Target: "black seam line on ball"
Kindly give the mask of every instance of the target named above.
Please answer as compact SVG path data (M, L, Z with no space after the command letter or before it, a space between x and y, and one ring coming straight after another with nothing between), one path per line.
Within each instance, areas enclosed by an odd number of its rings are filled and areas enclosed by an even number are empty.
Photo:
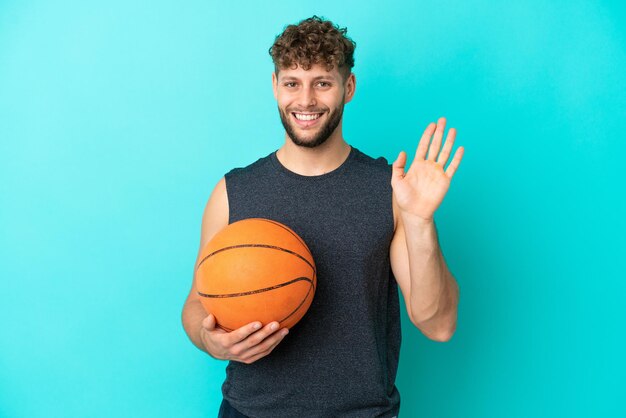
M298 306L290 313L284 318L278 322L282 322L286 320L296 313L305 302L308 298L311 291L314 287L312 280L306 295L305 296Z
M285 230L292 235L302 244L308 249L308 247L301 238L292 231L283 225L278 222L269 219L263 218L255 218L257 219L268 222L280 227Z
M314 291L314 284L310 279L306 278L300 278L284 284L285 285L292 283L301 279L304 279L310 282L311 286L309 286L307 293L303 299L297 307L290 313L285 317L277 321L280 323L285 321L295 314L302 306L308 298L311 293L312 288ZM234 330L229 328L222 325L216 325L228 332L232 332ZM197 293L201 296L209 297L212 295L205 295L199 292ZM274 286L274 288L281 287L280 285L278 286ZM218 295L223 297L229 295ZM259 291L254 291L250 293L255 293Z
M231 246L222 248L209 254L202 259L198 264L196 271L198 270L203 263L205 261L209 258L218 253L224 251L231 249L238 248L254 247L269 248L278 250L289 253L298 257L308 264L312 269L315 275L315 269L311 263L305 258L299 254L293 251L280 247L271 245L263 244L241 244L239 245Z
M276 285L265 288L244 292L227 294L208 294L202 293L198 291L198 295L202 297L213 298L219 298L238 297L250 295L264 292L277 289L291 284L300 281L305 281L310 283L310 287L314 286L312 280L306 277L300 277L290 281Z
M288 319L296 313L302 306L306 301L311 293L311 290L315 291L315 286L311 280L310 285L308 290L307 293L303 299L297 307L290 313L284 318L281 319L277 322L283 322ZM232 332L234 329L229 328L219 324L217 326L223 329L228 332ZM198 294L202 295L199 291Z

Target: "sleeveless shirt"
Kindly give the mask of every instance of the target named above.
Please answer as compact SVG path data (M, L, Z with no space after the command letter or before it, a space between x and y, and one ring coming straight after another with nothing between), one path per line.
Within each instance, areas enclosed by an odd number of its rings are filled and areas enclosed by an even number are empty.
M309 310L270 354L250 364L229 360L222 388L223 397L237 410L250 417L268 418L375 417L393 417L399 413L400 396L395 384L401 340L398 288L390 266L389 251L394 231L391 180L391 166L383 156L375 160L352 146L349 156L337 169L321 175L305 176L288 170L278 159L275 151L245 167L234 168L225 174L229 211L229 224L242 219L259 217L275 220L291 228L305 241L311 252L317 269L317 287Z

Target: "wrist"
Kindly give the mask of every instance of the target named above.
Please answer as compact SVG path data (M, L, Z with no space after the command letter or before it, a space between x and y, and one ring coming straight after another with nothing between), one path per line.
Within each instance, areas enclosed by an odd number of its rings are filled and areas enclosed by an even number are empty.
M407 225L416 227L427 228L434 225L434 217L427 218L416 214L404 211L400 211L400 216L405 226Z

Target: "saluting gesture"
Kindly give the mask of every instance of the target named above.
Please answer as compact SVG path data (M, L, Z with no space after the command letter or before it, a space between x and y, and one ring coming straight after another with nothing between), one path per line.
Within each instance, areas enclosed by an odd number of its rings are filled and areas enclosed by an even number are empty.
M460 163L464 152L463 146L457 149L451 162L444 172L444 167L448 160L456 135L455 128L450 128L442 149L441 145L446 121L442 116L437 123L430 123L426 128L418 145L414 159L406 174L404 170L407 159L406 153L402 150L392 165L392 176L391 183L394 197L401 211L407 214L413 215L428 221L433 219L434 213L441 203L449 188L450 182Z

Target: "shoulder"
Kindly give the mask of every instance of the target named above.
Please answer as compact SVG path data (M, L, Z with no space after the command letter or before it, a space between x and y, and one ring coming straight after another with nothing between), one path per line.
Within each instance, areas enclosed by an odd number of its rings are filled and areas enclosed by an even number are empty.
M211 239L214 234L229 223L229 204L227 195L225 178L223 177L219 179L212 191L205 206L202 218L201 229L201 238L200 249Z
M368 169L381 175L386 175L391 176L391 165L386 158L382 156L375 158L365 153L354 147L354 159L356 163L363 167L367 167Z
M269 164L271 164L271 157L272 153L267 155L259 158L255 161L247 165L235 167L233 168L225 174L225 178L236 176L244 175L256 172L265 168Z
M394 231L397 232L399 219L399 209L393 195L393 191L391 186L392 166L384 156L382 156L375 158L355 148L355 161L363 167L367 167L369 179L378 179L385 184L385 186L391 195L392 196L391 200L394 224Z

